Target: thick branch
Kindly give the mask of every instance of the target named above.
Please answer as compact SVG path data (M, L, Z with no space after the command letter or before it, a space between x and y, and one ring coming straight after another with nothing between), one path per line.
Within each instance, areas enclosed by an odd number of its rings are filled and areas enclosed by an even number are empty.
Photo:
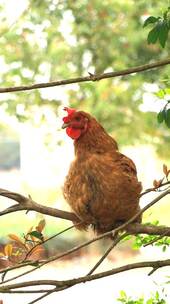
M127 69L121 71L106 73L95 75L90 74L90 76L80 77L63 80L54 81L52 82L42 83L32 84L34 85L12 87L4 88L0 88L0 93L13 92L24 91L49 87L59 86L64 85L76 83L86 82L93 81L98 81L104 79L127 75L130 74L137 73L152 69L161 67L170 64L170 58L167 58L167 59L160 61L135 67Z
M168 189L162 193L141 210L129 220L127 222L111 231L103 234L70 250L61 254L61 255L54 256L43 262L39 262L39 266L37 268L39 268L48 263L63 257L76 251L92 243L105 237L110 236L122 230L126 230L129 234L145 233L155 235L163 235L170 236L170 227L162 227L152 226L148 226L137 224L131 224L136 218L153 205L167 195L170 194L170 189ZM16 200L19 204L19 208L23 208L22 210L26 209L27 210L32 210L36 211L53 216L59 217L71 220L75 219L74 220L78 221L78 218L72 213L59 210L43 206L36 203L30 198L27 198L22 195L2 189L0 189L0 195ZM11 208L17 208L17 204L5 210L7 214ZM4 212L1 212L0 215L4 214ZM2 272L11 270L7 269ZM36 268L35 268L31 271L34 271ZM17 209L20 210L22 209ZM135 228L136 225L136 230Z
M64 211L57 209L45 206L37 203L30 198L31 197L28 198L20 194L3 189L0 189L0 196L3 196L9 198L18 202L20 204L14 205L0 212L0 216L14 212L24 210L31 211L35 211L44 214L49 215L55 217L61 218L67 220L73 221L80 222L80 220L74 213L70 212Z
M3 196L9 198L18 202L18 204L12 206L0 212L0 216L14 212L24 210L31 211L35 211L44 214L68 220L75 222L80 223L80 220L74 213L61 210L49 207L39 204L34 201L29 197L28 198L18 193L12 192L4 189L0 189L0 196ZM170 189L168 188L167 190L163 192L146 206L126 223L121 226L121 228L123 228L129 224L146 210L167 195L170 194Z
M148 229L145 228L148 226L141 226L144 227L142 231L140 229L140 225L137 226L138 231L134 229L132 224L135 219L145 211L165 196L169 194L170 194L170 189L168 189L162 193L141 210L137 213L132 218L122 225L114 229L113 231L107 232L95 238L94 239L84 243L60 255L54 256L45 261L39 263L38 267L30 271L32 272L33 271L37 268L39 268L48 263L63 257L76 251L83 247L87 246L93 242L108 236L112 236L113 234L118 232L122 230L126 230L128 233L132 234L143 233L152 234L156 235L155 227L151 227ZM30 198L27 198L19 194L2 189L0 189L0 195L13 199L19 202L19 207L25 207L21 210L25 209L28 210L32 210L47 214L58 217L65 218L65 214L66 215L66 219L70 219L70 214L76 221L78 220L76 216L72 213L67 212L43 206L36 203L29 197ZM169 231L170 231L169 227L159 227L159 230L158 235L165 235L169 236ZM17 208L17 204L5 210L7 211L5 212L10 214L9 210L13 208ZM11 269L7 269L2 272L7 271ZM1 212L0 215L4 214L4 212ZM131 231L127 230L131 228Z
M129 234L133 235L140 234L155 235L166 236L170 236L170 227L163 226L145 225L140 224L136 223L135 224L131 224L126 227L126 230Z
M7 285L0 287L0 293L5 293L11 290L20 288L36 286L47 285L51 285L56 286L56 290L54 291L58 291L63 287L67 288L71 286L85 282L91 281L113 275L130 270L134 269L143 268L147 268L158 269L162 267L165 267L170 266L170 259L166 259L168 260L150 261L140 262L129 264L119 267L111 269L111 270L92 275L89 275L81 277L75 279L59 281L57 280L47 280L29 281L18 283Z

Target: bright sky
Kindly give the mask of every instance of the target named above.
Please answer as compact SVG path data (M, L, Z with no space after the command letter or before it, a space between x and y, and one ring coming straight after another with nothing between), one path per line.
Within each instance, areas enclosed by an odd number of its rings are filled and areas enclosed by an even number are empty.
M12 25L18 18L27 7L29 2L28 0L0 0L0 6L2 6L4 8L3 11L0 16L1 16L0 20L1 18L2 20L2 15L3 13L3 18L5 17L6 20L9 25Z

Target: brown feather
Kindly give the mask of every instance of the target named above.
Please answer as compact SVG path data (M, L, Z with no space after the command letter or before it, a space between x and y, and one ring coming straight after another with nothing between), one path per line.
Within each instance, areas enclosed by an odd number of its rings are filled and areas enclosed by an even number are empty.
M88 117L89 123L88 127L85 133L76 140L74 141L75 149L75 159L72 163L65 181L64 188L64 195L66 200L76 214L84 223L78 228L85 229L90 225L92 225L97 233L102 233L111 230L119 224L127 221L140 210L139 203L139 196L142 188L140 182L138 182L136 168L132 160L119 152L117 144L115 140L107 134L103 127L92 117L88 114L83 112L77 112ZM140 222L141 218L139 217L135 222Z

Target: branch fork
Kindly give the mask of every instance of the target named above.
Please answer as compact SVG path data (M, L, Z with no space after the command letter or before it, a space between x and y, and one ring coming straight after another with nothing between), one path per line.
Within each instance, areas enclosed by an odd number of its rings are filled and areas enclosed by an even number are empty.
M133 269L148 267L152 268L148 275L152 274L161 267L170 266L170 259L159 261L149 261L130 264L99 273L93 275L93 273L108 255L115 246L128 235L144 234L153 235L159 235L150 244L164 236L170 236L170 227L148 225L133 223L136 218L164 197L170 194L170 188L169 186L170 182L165 182L166 185L162 184L160 187L166 186L166 189L161 193L127 222L113 230L114 231L107 232L81 244L63 253L50 257L46 260L38 260L37 263L30 260L25 260L15 266L9 267L0 271L3 280L0 284L0 293L41 293L43 294L28 304L32 304L51 294L71 287L77 284L98 279ZM48 280L28 281L11 284L6 285L6 284L34 271L47 264L53 261L56 261L61 258L79 250L80 249L89 245L92 243L109 236L113 236L113 232L116 237L112 239L112 243L101 258L85 276L78 278L64 281ZM0 216L14 212L24 210L29 211L33 211L59 218L72 221L79 223L80 219L73 213L49 207L36 203L30 196L26 197L18 193L10 191L4 189L0 189L0 196L6 197L13 200L17 203L0 212ZM20 268L24 268L31 265L31 269L9 279L4 280L5 275L10 271ZM28 287L42 286L46 285L45 289L40 288L31 290L24 289ZM141 196L155 190L154 187L143 192ZM60 232L56 236L67 231L75 226L72 226ZM119 232L123 234L116 234ZM47 241L46 239L42 244ZM48 239L54 238L52 237Z

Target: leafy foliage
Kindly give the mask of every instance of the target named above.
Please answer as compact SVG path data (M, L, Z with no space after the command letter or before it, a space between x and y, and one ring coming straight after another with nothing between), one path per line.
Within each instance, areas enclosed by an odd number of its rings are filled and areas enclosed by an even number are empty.
M140 297L140 298L135 300L130 297L123 291L120 292L120 296L117 300L120 302L124 304L165 304L167 303L165 299L160 295L158 291L149 299L147 300L144 299L144 297Z
M133 246L134 249L138 249L144 246L144 247L151 244L152 246L161 247L162 247L162 250L164 253L169 246L170 244L170 237L166 237L158 238L159 237L152 235L153 236L146 235L148 236L138 235L137 235L134 241Z
M5 245L3 249L0 253L0 259L4 261L5 261L5 267L17 264L26 261L29 257L29 259L34 261L35 260L42 255L44 255L44 247L40 244L44 241L43 230L45 227L45 220L41 220L35 228L31 227L26 234L21 237L18 236L14 234L9 234L8 236L10 240L10 242Z
M159 99L161 99L165 100L166 104L165 105L162 110L158 113L157 118L159 124L165 122L166 125L169 129L170 127L170 101L169 97L167 101L165 98L167 97L165 96L170 96L170 88L164 88L166 89L162 89L157 92L156 95Z
M153 25L153 27L150 31L147 38L148 44L155 44L158 40L163 49L164 48L168 40L168 34L170 30L170 7L168 7L164 12L162 16L154 17L156 16L149 16L145 21L143 25L143 27L145 27L149 25ZM169 128L170 128L170 110L169 106L170 100L167 100L167 101L163 109L159 112L157 116L157 120L159 124L165 121L165 125ZM170 93L170 89L168 88L164 88L166 89L160 90L157 94L157 96L162 99L164 99L165 95ZM168 76L168 80L169 82L169 78Z
M152 16L148 17L145 21L143 26L145 27L149 25L154 25L154 27L150 31L147 38L148 44L155 44L158 40L163 49L168 39L168 34L170 30L170 7L168 7L168 9L164 12L163 16L156 17Z
M89 72L96 73L118 70L146 63L153 59L158 60L169 52L169 46L167 42L167 50L160 55L159 47L145 44L145 32L142 27L143 15L156 14L162 9L163 4L158 1L152 5L148 2L131 0L121 1L102 1L96 0L91 2L79 0L75 1L62 1L58 4L54 0L42 1L31 0L23 12L11 28L6 19L2 22L0 58L1 62L1 75L0 79L3 86L27 85L32 83L50 81L57 79L74 77L83 75ZM104 126L107 130L119 139L120 145L130 144L140 140L159 144L158 135L160 142L160 150L163 146L162 142L168 141L165 128L159 128L155 121L152 113L145 113L140 110L143 92L143 83L151 83L156 81L159 86L159 80L170 72L167 66L159 71L159 78L156 70L146 73L137 74L132 77L126 76L121 78L109 79L93 83L85 83L65 88L57 88L32 91L8 94L0 100L0 105L5 108L8 113L15 116L21 121L25 119L33 119L36 111L40 112L40 107L44 109L42 113L42 124L45 120L47 105L57 113L58 106L66 101L72 106L91 112ZM151 17L147 23L154 22L156 17ZM22 104L22 111L19 110ZM8 46L8 54L6 51Z

